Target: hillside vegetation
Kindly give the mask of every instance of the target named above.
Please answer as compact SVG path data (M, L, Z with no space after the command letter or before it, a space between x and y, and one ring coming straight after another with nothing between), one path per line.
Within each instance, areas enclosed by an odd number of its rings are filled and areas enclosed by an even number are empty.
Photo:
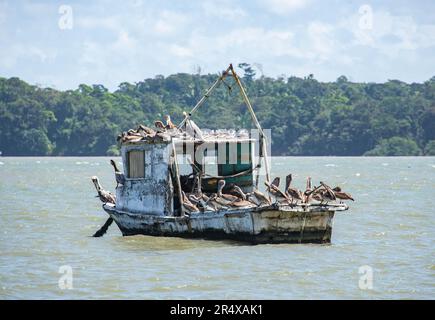
M274 79L265 77L255 78L252 68L246 64L242 64L245 71L243 80L257 116L263 127L272 130L272 155L326 155L349 156L435 155L435 77L423 83L408 84L395 79L381 84L350 82L343 76L330 83L319 82L311 75L303 79L295 77ZM102 85L81 85L75 90L62 91L30 85L17 78L0 78L0 150L4 156L13 155L117 155L116 135L139 124L151 125L166 114L170 114L175 124L182 120L182 111L189 111L216 79L216 74L200 75L176 74L167 77L159 76L133 84L125 82L121 83L116 91L111 92ZM193 117L199 126L210 129L223 128L252 128L251 120L248 112L232 79L228 78L225 85L221 85Z

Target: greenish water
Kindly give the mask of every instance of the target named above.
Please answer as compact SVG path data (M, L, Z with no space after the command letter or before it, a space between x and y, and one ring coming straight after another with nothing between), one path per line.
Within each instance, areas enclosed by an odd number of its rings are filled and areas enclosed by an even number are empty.
M113 190L115 186L113 172L108 158L94 157L76 158L0 158L0 299L96 299L100 298L143 299L406 299L433 299L435 295L435 157L403 157L390 158L282 157L272 158L272 176L294 173L295 185L303 189L308 174L316 185L320 179L332 185L340 185L356 198L349 211L335 215L331 245L244 245L228 242L140 236L122 237L114 223L103 238L90 237L105 221L107 216L103 211L90 180L91 175L97 175L106 189ZM60 289L58 283L60 277L59 268L65 265L72 267L73 289ZM373 289L359 288L360 266L369 266L373 272Z

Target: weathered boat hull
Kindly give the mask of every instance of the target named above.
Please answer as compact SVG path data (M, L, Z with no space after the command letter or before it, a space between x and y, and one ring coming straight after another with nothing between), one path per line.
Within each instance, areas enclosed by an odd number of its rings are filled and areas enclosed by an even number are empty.
M155 236L164 236L190 238L219 239L225 239L248 242L253 244L270 243L331 243L333 219L336 210L345 211L348 207L316 207L307 209L284 206L280 208L276 206L217 212L194 213L188 216L180 217L149 215L140 213L133 213L117 210L115 206L106 204L102 207L114 220L124 236L141 234Z

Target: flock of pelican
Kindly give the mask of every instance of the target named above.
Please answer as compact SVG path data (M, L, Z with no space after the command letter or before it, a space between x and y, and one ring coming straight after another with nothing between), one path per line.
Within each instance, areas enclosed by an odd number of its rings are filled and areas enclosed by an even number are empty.
M354 201L354 199L349 193L342 191L339 186L332 188L320 180L320 186L312 187L311 177L307 177L306 188L304 192L292 186L292 174L286 175L286 183L284 191L280 190L280 177L276 177L271 183L265 182L267 196L255 188L252 192L245 193L238 185L231 184L228 189L228 193L224 193L223 190L226 184L226 180L219 180L217 184L217 189L216 193L206 194L202 192L200 178L196 175L193 192L186 194L185 190L181 192L182 197L181 201L187 213L197 212L227 210L233 208L246 208L260 206L268 206L274 203L291 206L311 204L316 202L320 205L326 205L330 202L348 200ZM116 196L110 192L103 189L97 177L93 175L92 180L98 193L97 197L104 203L111 203L115 204ZM125 176L118 168L114 160L109 160L115 171L115 178L117 185L125 183Z
M212 130L206 129L202 130L196 125L194 121L190 119L186 113L182 114L187 118L185 126L178 128L173 124L169 115L165 115L164 119L165 122L158 120L154 122L154 129L141 124L135 129L130 129L127 131L123 132L117 137L117 141L126 142L134 142L143 140L154 141L168 141L171 136L182 136L186 139L212 140L221 139L249 138L249 132L245 129L236 130L232 129L222 129Z
M307 177L307 185L305 191L299 190L291 185L293 175L289 174L286 178L286 184L284 192L279 189L280 178L276 177L271 184L265 182L267 193L266 195L256 189L248 193L243 192L239 186L232 184L228 190L228 193L222 193L226 184L225 180L218 180L217 192L209 195L202 193L198 176L197 179L195 191L190 194L182 193L182 202L184 207L189 212L212 211L216 211L224 209L261 206L267 206L277 202L280 205L288 205L293 206L297 205L314 203L315 200L321 205L326 205L330 202L335 201L350 200L355 201L349 193L342 191L340 187L331 188L322 181L318 187L312 187L311 182L311 177Z

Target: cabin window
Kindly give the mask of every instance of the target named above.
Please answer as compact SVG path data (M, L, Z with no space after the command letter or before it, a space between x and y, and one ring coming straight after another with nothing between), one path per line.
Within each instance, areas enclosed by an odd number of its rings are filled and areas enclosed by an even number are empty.
M134 179L140 178L144 178L145 176L145 156L144 151L134 150L128 152L128 177Z

